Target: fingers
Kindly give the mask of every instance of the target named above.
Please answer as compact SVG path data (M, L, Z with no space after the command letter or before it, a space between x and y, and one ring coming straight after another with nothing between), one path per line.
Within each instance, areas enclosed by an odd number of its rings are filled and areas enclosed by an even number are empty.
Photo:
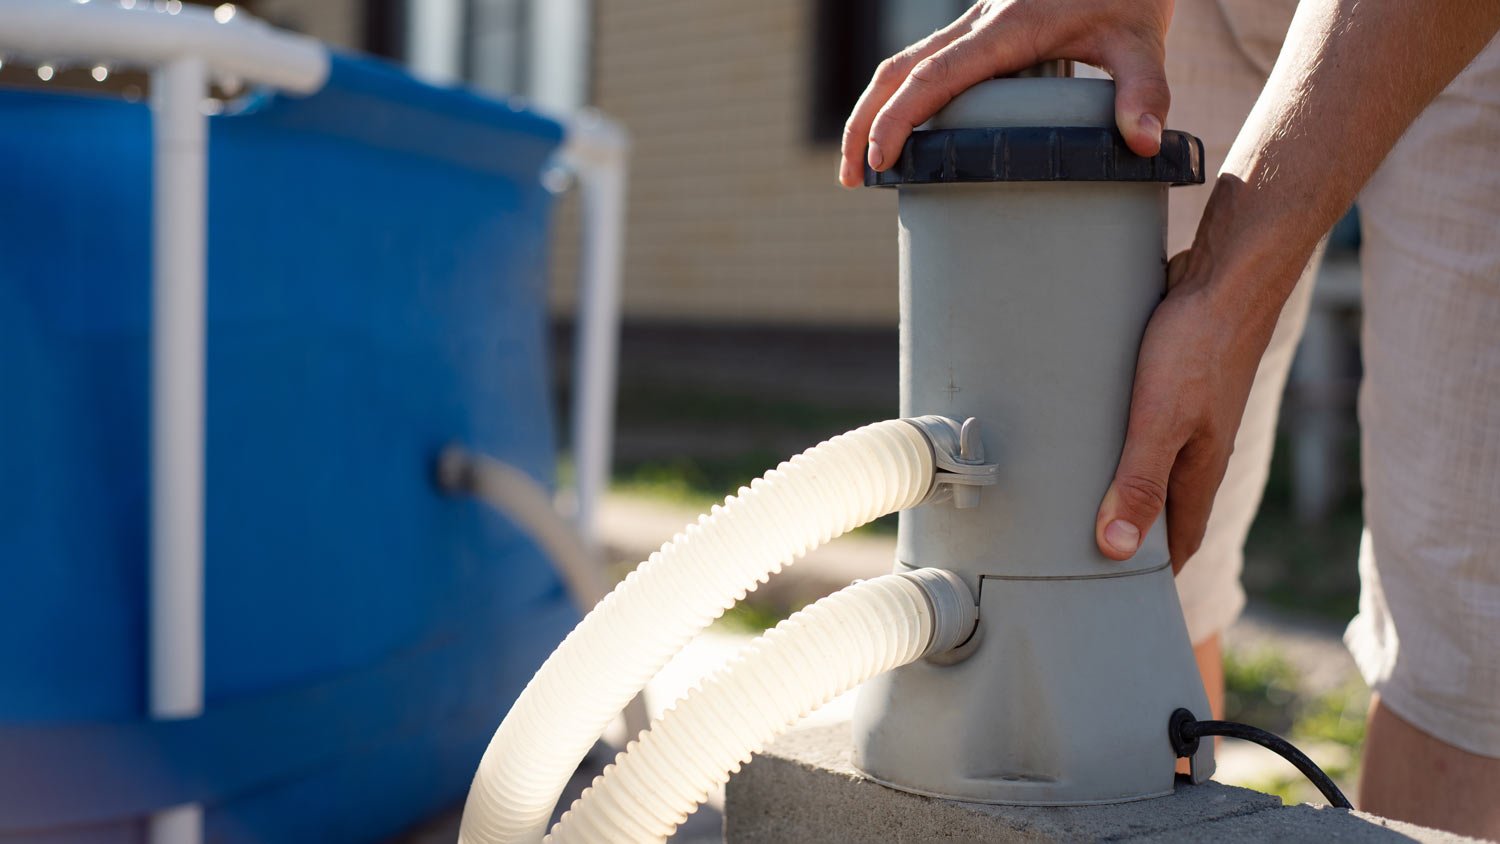
M1170 478L1166 511L1169 550L1174 573L1179 571L1199 548L1204 538L1216 492L1227 470L1229 453L1219 451L1206 439L1190 441L1179 454Z
M1178 573L1200 546L1205 536L1215 493L1227 469L1229 454L1233 449L1232 442L1227 452L1219 454L1212 449L1210 441L1190 439L1177 456L1169 482L1166 512L1169 551L1174 573ZM1167 269L1167 287L1169 291L1188 278L1188 267L1194 253L1190 250L1184 250L1171 257Z
M1162 132L1170 105L1170 93L1164 70L1164 53L1160 41L1151 39L1127 40L1121 39L1106 58L1108 68L1116 83L1116 118L1118 127L1129 148L1139 156L1154 156L1159 152Z
M981 81L1035 64L1036 53L1022 36L1022 28L990 26L982 30L971 31L916 64L897 90L875 116L869 132L868 163L877 171L888 169L895 161L912 130L930 118L958 94Z
M863 184L863 171L866 149L872 123L880 110L900 87L917 64L951 43L965 33L977 12L977 6L958 20L920 42L881 63L857 103L845 125L842 137L839 181L845 187L853 188Z
M900 85L912 68L921 59L904 53L885 60L878 67L870 83L862 94L845 125L841 140L840 183L847 188L857 187L863 183L863 165L870 128L875 115Z
M1128 147L1140 156L1157 155L1171 101L1164 70L1164 36L1167 21L1161 10L1143 6L1127 8L1137 13L1086 29L1088 36L1081 43L1075 38L1077 27L1057 26L1057 20L1033 14L1036 10L1024 4L975 4L962 18L917 45L883 62L847 121L841 145L840 182L848 188L862 183L864 161L879 172L892 167L912 129L926 121L960 92L981 81L1033 65L1043 58L1067 55L1106 67L1116 81L1116 121Z
M1145 363L1137 372L1125 445L1113 479L1096 516L1096 542L1103 556L1120 562L1133 556L1162 511L1166 510L1168 547L1174 571L1179 571L1200 546L1205 535L1215 495L1226 471L1233 448L1233 435L1221 436L1224 426L1209 424L1204 417L1193 413L1172 398L1195 392L1195 387L1175 381L1160 381L1161 369Z
M1138 394L1133 398L1126 442L1114 477L1096 516L1096 542L1101 552L1110 559L1122 561L1134 556L1142 540L1166 505L1172 472L1184 439L1171 428L1172 411L1143 395Z

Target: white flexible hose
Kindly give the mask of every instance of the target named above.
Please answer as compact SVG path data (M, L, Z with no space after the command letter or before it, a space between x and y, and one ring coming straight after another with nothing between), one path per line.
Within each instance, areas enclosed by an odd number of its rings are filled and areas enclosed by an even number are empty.
M915 427L898 419L863 427L820 444L767 473L668 542L589 613L550 656L516 701L487 747L470 790L460 831L463 844L538 840L569 777L611 719L688 641L747 593L806 552L858 526L922 501L933 481L934 465L930 443Z
M515 524L542 549L563 581L570 598L581 613L592 609L610 590L604 560L581 540L576 530L557 511L547 490L523 470L502 461L453 445L442 450L437 463L439 482L446 490L471 494Z
M583 542L574 528L557 512L548 491L521 469L498 460L451 444L438 457L437 480L445 490L473 495L516 525L542 549L563 581L570 598L580 613L587 613L611 591L602 557ZM623 709L624 735L626 739L649 726L650 720L643 695L638 695Z
M809 712L872 677L915 660L925 653L934 636L933 610L918 581L904 574L892 574L852 585L798 612L750 644L742 653L675 704L605 770L563 816L547 840L559 843L665 840L706 799L709 790L726 782L751 756Z

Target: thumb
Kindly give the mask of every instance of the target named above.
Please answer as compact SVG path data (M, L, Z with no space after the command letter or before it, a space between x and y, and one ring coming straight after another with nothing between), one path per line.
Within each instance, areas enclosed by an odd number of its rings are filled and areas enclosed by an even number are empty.
M1160 149L1162 129L1165 125L1171 99L1164 68L1164 50L1159 42L1148 39L1121 45L1109 59L1109 69L1116 83L1116 121L1128 147L1138 155L1147 157L1156 155Z
M1123 453L1114 477L1096 516L1096 542L1101 552L1111 560L1122 561L1131 558L1165 506L1171 470L1180 449L1164 436L1166 431L1141 430L1136 415L1132 412L1132 421Z

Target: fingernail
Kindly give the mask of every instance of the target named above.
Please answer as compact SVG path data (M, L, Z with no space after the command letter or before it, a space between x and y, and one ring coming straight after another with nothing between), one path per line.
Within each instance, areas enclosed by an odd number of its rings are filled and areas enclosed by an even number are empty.
M1155 115L1147 113L1141 115L1138 120L1138 124L1142 130L1149 137L1155 141L1159 142L1161 137L1162 129L1161 123Z
M1137 550L1140 539L1139 530L1132 524L1123 520L1116 520L1109 523L1104 530L1104 538L1106 543L1118 553L1125 555L1131 555Z
M883 163L883 156L881 151L878 146L871 144L869 148L868 157L868 162L872 168L879 170Z

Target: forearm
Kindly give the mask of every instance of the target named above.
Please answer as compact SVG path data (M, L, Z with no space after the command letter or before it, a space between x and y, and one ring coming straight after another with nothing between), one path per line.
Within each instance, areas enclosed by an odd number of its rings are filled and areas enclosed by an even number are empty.
M1317 242L1347 208L1399 138L1432 99L1475 57L1500 26L1500 3L1487 0L1302 0L1277 65L1220 173L1190 257L1188 278L1210 287L1231 311L1250 317L1260 331L1272 324Z

